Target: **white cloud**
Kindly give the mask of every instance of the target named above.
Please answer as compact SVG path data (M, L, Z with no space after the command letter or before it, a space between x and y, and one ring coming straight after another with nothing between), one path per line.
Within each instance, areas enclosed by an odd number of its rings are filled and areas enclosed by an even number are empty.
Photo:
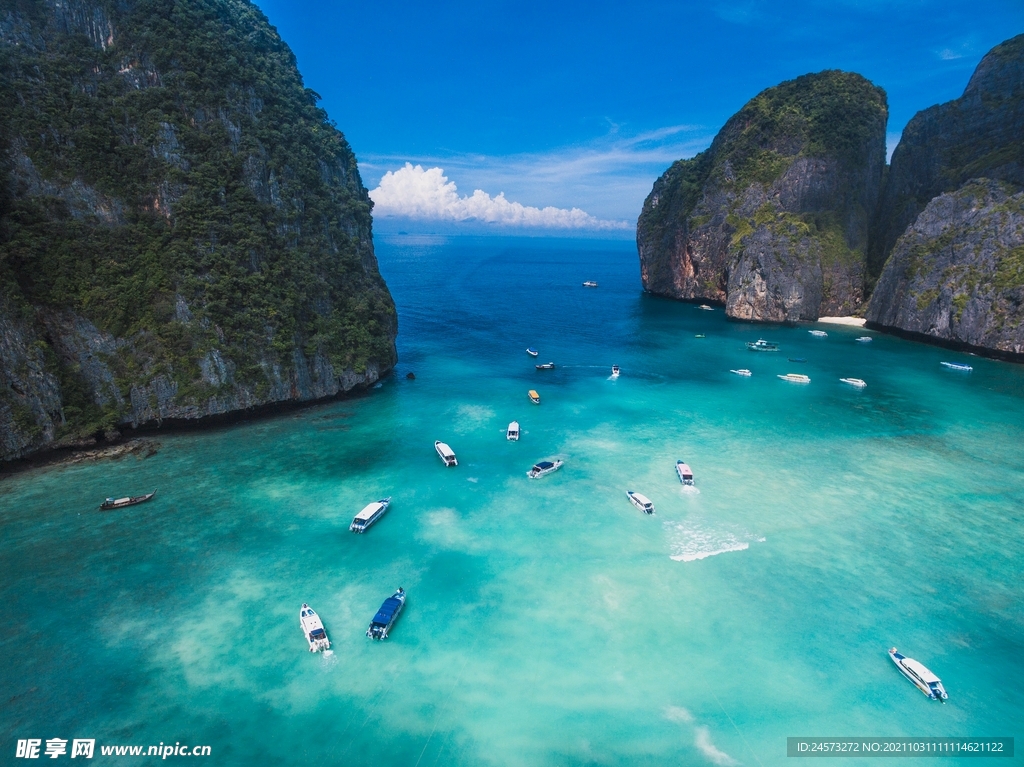
M510 226L568 229L631 229L630 222L599 219L576 207L569 209L550 206L539 208L508 200L502 192L494 197L478 188L469 196L460 196L456 184L448 179L440 167L426 168L406 162L403 168L385 173L376 189L369 193L374 202L376 215L451 222L474 221Z

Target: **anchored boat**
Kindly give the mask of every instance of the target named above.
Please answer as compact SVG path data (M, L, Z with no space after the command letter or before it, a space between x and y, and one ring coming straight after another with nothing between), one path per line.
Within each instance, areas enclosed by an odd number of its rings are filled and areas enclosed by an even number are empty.
M406 600L406 594L403 588L399 587L397 591L384 601L382 605L375 615L368 628L365 636L378 640L383 640L387 638L391 629L403 608Z
M540 395L534 390L530 390L527 395L534 404L540 404Z
M520 429L518 421L513 421L508 424L506 435L507 440L512 441L518 441L520 436Z
M536 463L526 475L531 478L537 478L552 473L560 469L564 462L557 459L553 461L543 461Z
M811 379L807 375L793 373L789 373L784 375L778 375L777 377L786 381L805 384L810 383Z
M930 699L939 700L944 702L948 699L948 695L938 677L922 664L899 653L897 648L893 647L887 652L899 671Z
M868 343L874 340L870 337L866 336L862 336L855 339L855 341L862 343Z
M99 507L100 510L109 510L122 508L146 502L156 495L156 489L148 494L131 497L125 497L117 499L110 497L104 500Z
M537 350L532 347L527 347L526 351L530 356L537 357L539 353Z
M547 370L555 368L555 363L551 362L535 365L536 370Z
M853 386L857 388L864 388L867 386L866 382L861 379L857 378L841 378L840 381L849 385Z
M362 533L382 517L389 507L391 502L391 496L366 505L355 517L350 525L350 531L357 533Z
M457 459L452 449L446 443L439 441L435 441L434 446L439 456L447 467L456 466L458 465Z
M330 649L330 642L319 616L308 604L303 603L300 609L300 624L309 645L309 652L324 651Z
M746 345L749 350L761 352L775 352L779 351L779 346L775 343L766 341L765 339L760 339L755 342L747 342Z
M825 338L828 336L827 332L820 330L809 330L808 333L815 337L821 338Z
M730 372L737 375L744 377L750 377L752 374L749 369L731 369Z
M646 514L655 514L654 504L645 496L639 493L632 491L627 491L627 495L631 503Z
M619 377L620 373L620 369L618 365L613 365L611 371L611 378L615 378Z
M592 281L588 280L583 282L582 285L585 287L595 288L598 287L598 283L596 281Z
M678 477L683 485L694 485L694 480L693 473L690 467L686 463L681 460L677 460L676 465L676 469Z
M710 305L703 304L698 307L700 310L713 311L713 309Z

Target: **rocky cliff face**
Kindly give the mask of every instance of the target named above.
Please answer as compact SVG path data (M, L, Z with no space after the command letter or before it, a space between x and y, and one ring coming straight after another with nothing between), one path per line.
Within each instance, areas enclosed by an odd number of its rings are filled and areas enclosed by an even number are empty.
M676 162L655 184L638 219L637 240L644 288L650 292L680 299L723 301L730 318L765 321L812 320L823 314L845 314L857 310L863 301L864 267L870 220L880 189L885 161L886 98L884 92L857 74L830 71L798 78L762 92L726 123L708 150L692 159Z
M878 275L898 239L935 197L958 189L969 180L981 177L1005 181L1024 188L1024 34L998 45L982 59L960 98L919 112L908 124L895 151L879 206L870 247L869 267L872 276Z
M867 315L870 324L884 328L891 328L1015 356L1024 354L1024 194L1005 182L984 180L970 182L956 191L934 197L896 243L877 284Z
M272 403L318 399L373 382L395 364L396 313L373 253L369 200L351 149L301 82L293 56L258 9L245 0L193 0L181 3L140 0L0 0L0 266L0 461L160 420L199 418Z

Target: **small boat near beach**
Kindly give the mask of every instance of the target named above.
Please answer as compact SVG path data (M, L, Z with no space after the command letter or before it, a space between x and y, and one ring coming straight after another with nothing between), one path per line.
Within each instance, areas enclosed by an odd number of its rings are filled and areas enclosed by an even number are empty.
M827 338L828 336L827 331L817 330L809 330L808 333L813 336L819 338Z
M748 377L752 376L752 372L748 369L732 369L728 372L738 375L742 377Z
M380 519L389 508L391 501L391 496L366 505L355 517L350 525L349 530L356 533L362 533Z
M536 357L540 354L537 350L532 347L528 347L525 352L531 356Z
M535 365L536 370L549 370L555 368L555 363L551 362Z
M864 343L868 343L872 342L872 338L867 336L863 336L855 339L856 342Z
M974 368L970 365L961 363L957 363L942 361L944 362L940 362L941 365L949 369L964 372L971 372Z
M631 503L646 514L655 514L654 504L645 496L639 493L632 491L627 491L627 495Z
M924 694L929 698L943 702L948 699L948 695L938 677L921 663L899 653L897 648L893 647L887 652L898 670Z
M541 400L538 392L534 390L529 390L528 395L529 399L535 404L540 404Z
M397 591L384 601L369 625L366 636L376 640L383 640L387 638L394 624L405 605L406 599L406 592L400 586Z
M598 283L596 281L592 281L588 280L589 281L585 281L581 284L585 287L592 288L596 288L598 287Z
M440 441L435 441L434 446L439 456L446 466L446 467L457 466L458 462L455 454L448 444Z
M611 378L615 378L619 377L620 373L620 369L618 365L613 365L611 371Z
M564 462L557 459L553 461L541 461L534 465L526 475L531 478L538 478L554 472L561 468Z
M694 485L694 480L693 473L690 467L686 463L681 460L677 460L676 465L676 471L681 483L684 485Z
M300 609L300 625L309 645L309 652L327 651L330 647L330 642L320 618L314 610L307 604L303 603Z
M807 375L792 373L786 373L788 374L776 376L780 379L791 382L805 384L810 383L811 379Z
M118 509L143 503L155 496L156 490L150 493L138 496L126 497L116 499L112 497L106 498L99 507L100 510L109 510Z
M760 339L755 342L747 342L746 345L749 350L760 352L779 352L779 346L775 343L767 341L763 339Z
M508 424L506 435L506 439L510 441L518 441L520 436L520 427L518 421L513 421Z
M703 304L698 307L701 310L709 311L713 311L713 309L710 305Z
M857 388L864 388L867 386L866 382L861 379L857 378L841 378L840 381L846 384L853 386Z

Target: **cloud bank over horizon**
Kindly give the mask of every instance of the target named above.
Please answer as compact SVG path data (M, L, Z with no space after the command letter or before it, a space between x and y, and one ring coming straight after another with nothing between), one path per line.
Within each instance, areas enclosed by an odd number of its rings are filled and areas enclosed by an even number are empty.
M378 187L368 193L374 203L374 215L444 222L477 222L512 227L575 230L624 230L633 228L631 222L600 219L576 207L569 209L550 206L539 208L508 200L502 191L495 197L480 189L475 189L472 195L460 196L456 184L447 177L441 167L426 168L408 162L400 169L386 172L380 180Z

